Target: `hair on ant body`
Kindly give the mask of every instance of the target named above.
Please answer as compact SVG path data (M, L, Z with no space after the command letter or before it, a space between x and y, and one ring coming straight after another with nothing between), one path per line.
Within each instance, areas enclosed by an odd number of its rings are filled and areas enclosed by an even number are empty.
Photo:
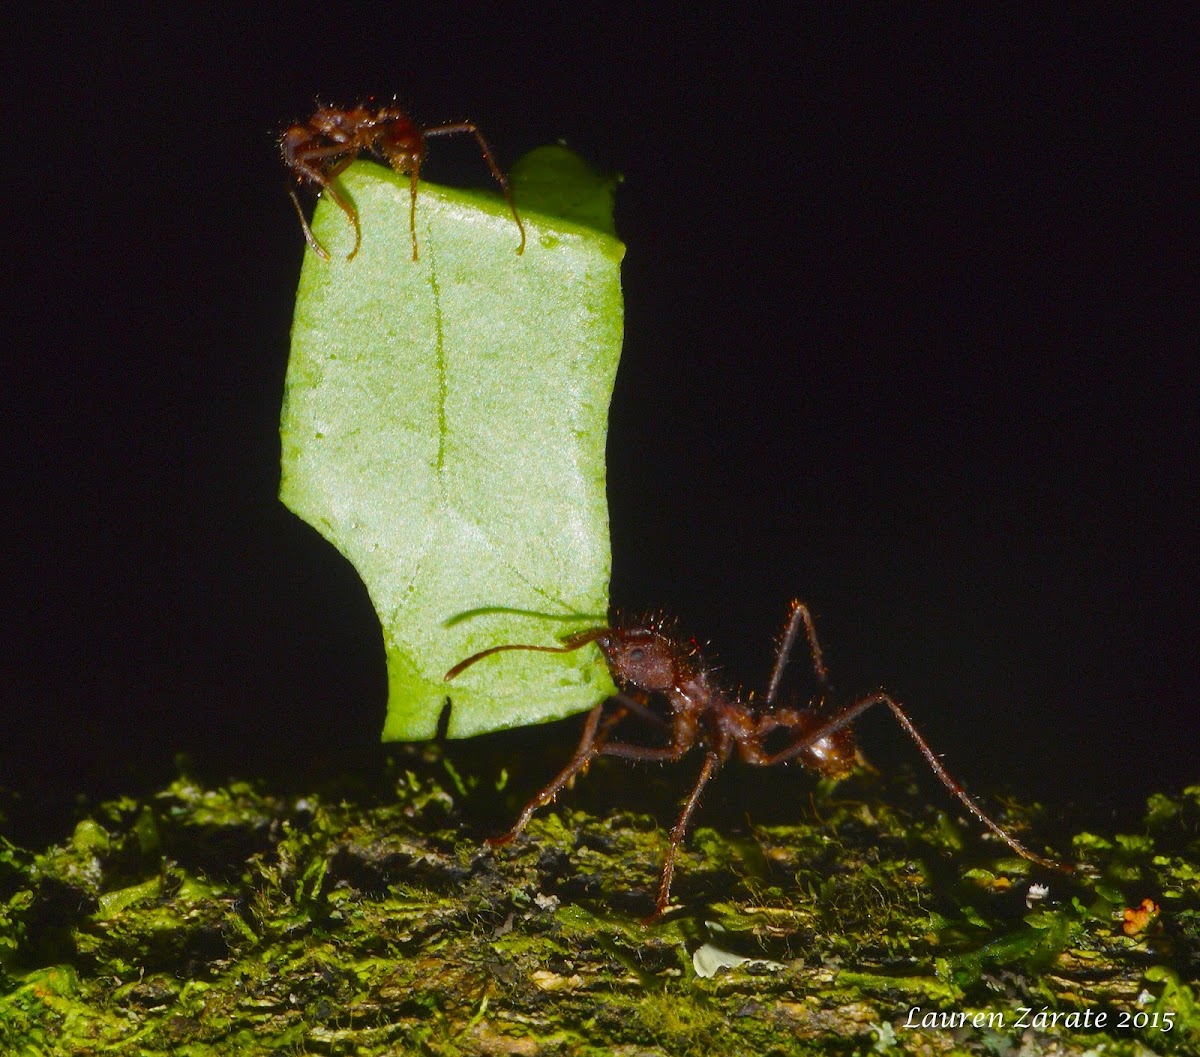
M357 210L336 190L335 179L365 150L385 160L395 172L410 176L410 228L413 261L417 261L416 204L419 177L430 136L473 134L511 210L521 236L517 253L525 251L526 234L506 179L494 160L490 147L475 124L464 122L421 128L396 105L371 106L362 104L347 110L321 105L308 121L289 125L279 140L284 162L299 181L326 193L346 215L354 228L355 242L346 259L353 259L361 244L361 230ZM308 244L322 258L329 261L329 254L314 236L294 191L289 189Z
M705 751L701 769L669 837L654 911L644 922L650 924L668 910L676 860L704 788L734 752L748 765L771 766L795 760L825 776L839 777L850 773L858 759L851 724L872 706L885 706L915 743L937 778L982 823L1018 855L1043 867L1072 873L1074 868L1032 852L990 817L938 760L901 705L883 690L871 693L838 710L827 708L828 676L809 609L796 599L792 604L765 695L760 699L722 688L694 642L680 643L659 620L592 628L563 638L558 646L515 644L496 646L468 657L445 674L447 682L490 655L512 650L569 653L594 642L601 650L620 693L596 704L588 714L579 746L567 766L524 807L510 831L487 842L494 846L510 843L526 826L536 811L554 800L559 792L598 756L613 756L634 761L676 762L698 745ZM775 706L784 668L800 632L807 637L814 674L823 691L810 708ZM670 728L670 743L663 746L646 746L611 740L615 729L632 714ZM666 720L648 706L655 697L665 702L670 713Z

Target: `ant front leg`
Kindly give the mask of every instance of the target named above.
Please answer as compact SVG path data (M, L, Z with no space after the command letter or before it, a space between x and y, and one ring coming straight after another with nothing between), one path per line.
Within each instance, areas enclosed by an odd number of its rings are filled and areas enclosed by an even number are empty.
M598 702L589 713L580 742L571 760L565 768L527 804L510 830L500 836L486 839L489 845L500 846L510 843L520 834L538 809L554 801L558 794L576 775L585 770L597 755L625 756L640 759L662 759L675 752L674 748L659 750L619 744L610 744L606 741L613 729L633 711L645 713L648 718L661 722L660 718L639 702L624 695ZM618 708L605 717L604 707L612 700L618 701Z
M294 189L289 188L289 194L293 203L306 240L311 249L324 261L329 261L332 257L316 238L304 213L298 197Z
M415 263L419 260L416 227L416 203L420 168L422 159L421 155L417 155L412 165L410 173L410 234L412 245L412 259Z
M899 703L887 693L880 691L864 697L777 753L763 757L759 762L766 766L785 762L848 726L864 712L875 705L885 705L914 742L934 773L946 788L980 821L1019 856L1044 867L1066 873L1075 873L1075 867L1046 858L1031 851L990 817L965 789L943 766Z
M599 751L595 744L606 701L600 701L593 708L588 716L580 742L572 759L564 769L526 805L509 831L497 837L487 838L486 843L492 846L501 846L511 843L522 831L539 808L551 803L574 776L586 768ZM619 718L606 725L606 731L619 722Z
M635 695L619 691L610 700L616 701L630 712L649 725L661 730L671 728L671 723L661 715L648 706L648 695L641 694Z
M355 235L355 243L346 260L351 260L356 256L361 244L361 228L357 210L337 190L333 182L354 160L354 155L342 157L326 172L310 163L309 159L318 160L326 154L341 155L346 152L343 146L305 153L306 160L295 159L292 166L298 175L319 186L346 215L352 225ZM330 260L330 255L316 238L304 214L294 190L289 189L307 241L312 249L324 260Z

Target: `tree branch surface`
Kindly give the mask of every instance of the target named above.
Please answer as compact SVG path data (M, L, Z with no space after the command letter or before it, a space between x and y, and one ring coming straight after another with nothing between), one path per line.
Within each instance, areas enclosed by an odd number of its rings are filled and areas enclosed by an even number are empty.
M63 843L35 852L0 838L0 1054L25 1055L436 1055L985 1054L1192 1054L1200 1052L1200 786L1152 798L1137 832L1066 835L1057 847L1081 867L1075 876L1051 875L1011 856L940 802L865 772L838 786L787 778L805 791L784 823L744 802L707 820L689 841L674 887L679 910L645 928L667 835L659 819L624 808L632 786L643 796L666 772L601 766L506 849L483 843L537 786L430 745L400 747L380 784L299 794L243 784L209 787L186 775L147 800L121 799L97 807ZM1038 809L1009 804L1005 820L1031 842L1054 826Z

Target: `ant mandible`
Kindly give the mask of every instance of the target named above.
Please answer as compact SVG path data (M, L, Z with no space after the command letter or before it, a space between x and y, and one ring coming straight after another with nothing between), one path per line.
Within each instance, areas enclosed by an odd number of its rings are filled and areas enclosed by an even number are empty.
M565 637L559 646L512 644L493 647L470 656L446 673L447 682L490 655L513 650L570 653L594 642L600 648L620 693L595 705L589 713L578 748L568 765L525 806L510 831L487 842L493 846L508 844L522 832L536 810L554 800L559 792L598 756L614 756L635 761L677 761L699 742L706 754L699 775L670 834L654 912L643 923L652 923L668 910L676 859L704 788L736 750L743 762L767 767L795 760L825 776L842 777L852 770L858 757L850 725L870 707L885 705L915 743L938 779L974 816L1020 856L1039 865L1069 873L1075 868L1033 853L995 821L944 768L899 703L884 691L872 692L838 711L825 711L828 678L810 611L795 599L781 641L763 702L731 692L716 683L714 669L705 661L694 642L681 643L671 635L660 620L593 628ZM823 692L811 708L774 707L783 672L800 631L807 636L814 672ZM670 743L659 748L609 740L616 727L631 714L671 728ZM653 695L665 701L670 711L667 721L648 706ZM785 741L773 751L766 744L772 735Z
M299 180L323 190L347 216L354 229L355 243L346 259L353 259L361 244L361 230L357 210L338 192L334 180L364 151L371 151L384 159L398 173L410 176L410 227L413 260L417 262L416 205L419 177L428 137L468 133L475 137L484 157L509 206L520 233L519 254L523 253L527 237L506 179L498 167L483 135L473 123L465 122L420 128L399 107L386 105L374 109L362 103L349 111L321 105L307 122L292 124L279 139L284 162ZM323 260L329 260L329 254L312 233L294 190L289 189L308 244Z

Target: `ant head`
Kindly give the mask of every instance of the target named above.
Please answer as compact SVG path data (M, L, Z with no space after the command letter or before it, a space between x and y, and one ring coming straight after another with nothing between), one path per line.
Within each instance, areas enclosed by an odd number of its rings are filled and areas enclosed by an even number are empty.
M678 683L680 666L683 661L680 645L653 626L640 625L632 627L609 629L606 634L597 640L605 655L614 679L620 684L653 693L669 690Z

